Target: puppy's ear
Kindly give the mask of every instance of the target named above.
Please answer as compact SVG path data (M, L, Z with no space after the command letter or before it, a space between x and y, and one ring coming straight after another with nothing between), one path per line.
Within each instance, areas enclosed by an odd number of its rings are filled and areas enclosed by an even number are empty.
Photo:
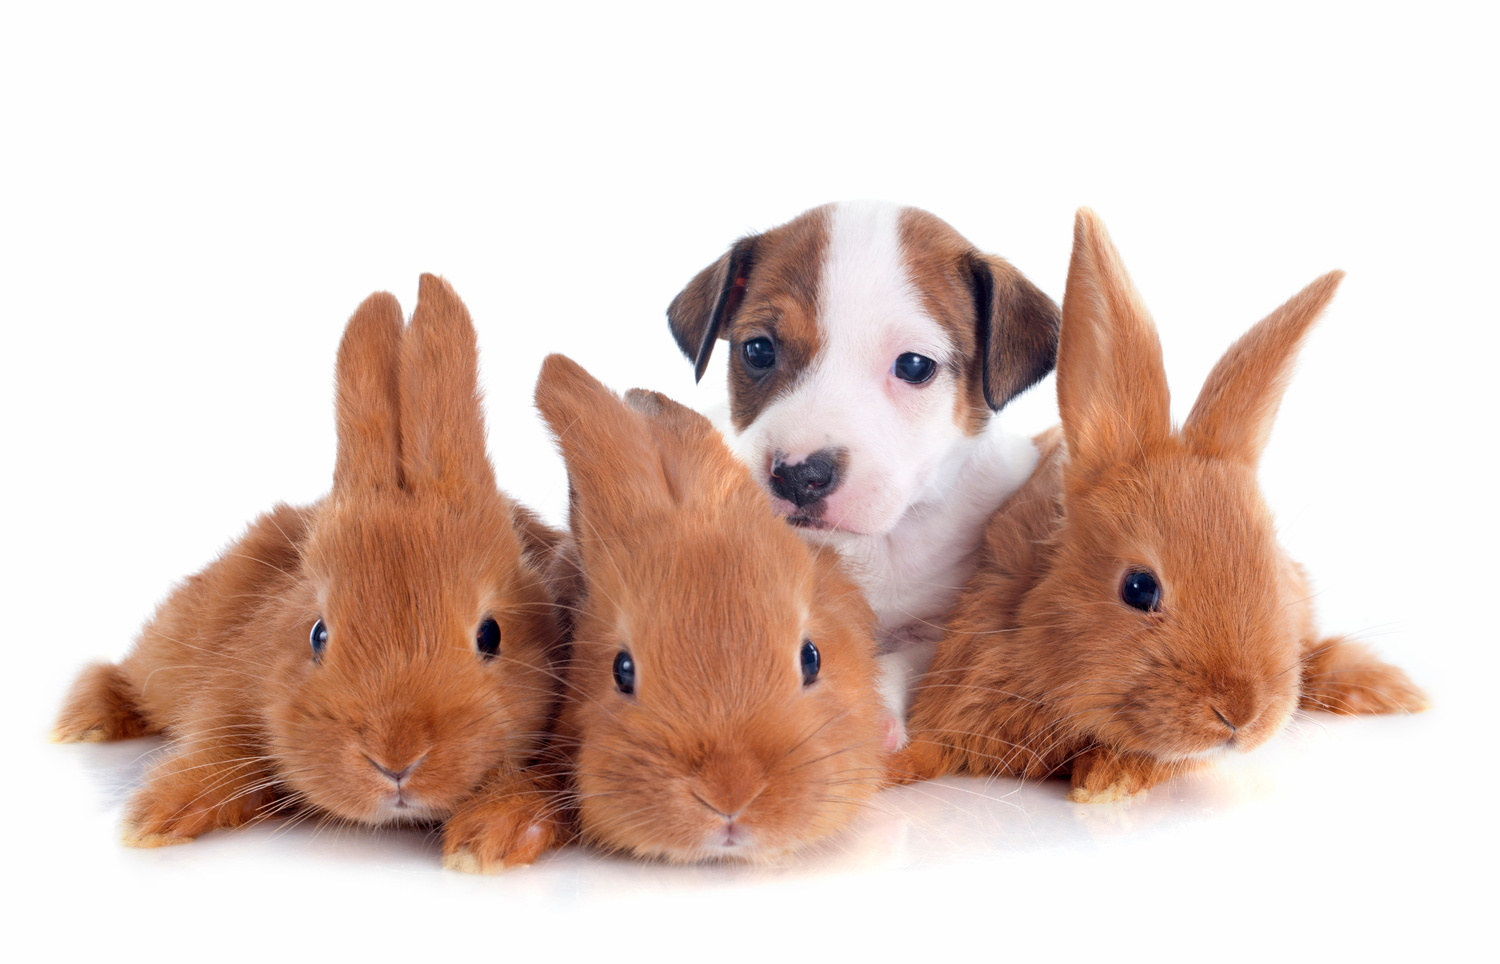
M999 411L1014 397L1046 376L1055 367L1061 315L1057 305L1003 258L976 252L970 256L972 284L978 317L978 337L984 398L992 411Z
M739 240L713 264L701 271L672 301L667 311L669 325L680 350L695 366L695 378L701 380L723 324L733 316L743 298L753 262L758 235L751 235Z

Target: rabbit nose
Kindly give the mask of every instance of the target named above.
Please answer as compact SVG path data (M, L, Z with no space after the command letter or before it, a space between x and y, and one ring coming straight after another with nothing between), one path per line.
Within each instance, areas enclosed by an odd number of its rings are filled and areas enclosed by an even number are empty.
M693 793L694 798L726 821L731 822L738 818L761 793L765 784L758 786L731 785L726 782L715 786L701 785Z
M1232 739L1243 730L1256 722L1264 708L1263 702L1253 693L1244 693L1221 694L1220 698L1213 700L1208 706L1216 720L1229 730L1228 739Z
M791 465L778 456L773 461L769 484L776 495L793 503L800 508L824 498L836 489L839 483L840 452L826 448L810 455L800 462Z
M367 754L365 756L368 762L383 775L399 786L425 759L426 754L423 753L398 770L394 770L382 764Z

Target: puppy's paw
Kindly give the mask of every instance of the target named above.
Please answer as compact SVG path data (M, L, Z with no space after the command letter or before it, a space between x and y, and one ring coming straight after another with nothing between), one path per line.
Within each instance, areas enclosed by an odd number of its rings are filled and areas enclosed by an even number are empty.
M900 719L892 715L887 715L883 722L884 746L887 753L895 753L903 748L908 744L908 734L906 728Z

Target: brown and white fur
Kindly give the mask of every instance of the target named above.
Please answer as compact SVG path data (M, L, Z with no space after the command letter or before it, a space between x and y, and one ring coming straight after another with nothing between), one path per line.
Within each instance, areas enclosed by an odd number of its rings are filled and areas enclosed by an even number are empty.
M1078 215L1064 305L1057 380L1061 427L1042 435L1043 462L989 524L978 569L960 602L911 708L911 743L898 763L899 779L930 777L961 771L1039 777L1070 773L1075 801L1104 801L1135 793L1226 750L1250 751L1278 732L1298 706L1351 714L1421 710L1427 700L1405 675L1348 639L1319 636L1304 573L1282 550L1256 482L1256 469L1298 350L1342 278L1341 271L1322 276L1250 330L1217 363L1181 429L1171 426L1168 391L1156 331L1100 221L1084 209Z
M779 227L738 240L722 258L698 274L667 309L672 333L700 377L719 338L730 343L729 388L733 445L783 516L811 542L836 547L874 608L886 657L886 701L896 720L892 741L899 743L908 680L925 666L943 617L968 578L984 522L1036 466L1037 450L1030 440L1007 432L993 413L1052 370L1059 316L1057 306L1004 259L980 252L942 220L922 210L874 202L846 202L816 208ZM917 385L896 376L896 360L909 352L935 361L931 376ZM758 370L746 355L747 345L764 337L774 345L775 364Z

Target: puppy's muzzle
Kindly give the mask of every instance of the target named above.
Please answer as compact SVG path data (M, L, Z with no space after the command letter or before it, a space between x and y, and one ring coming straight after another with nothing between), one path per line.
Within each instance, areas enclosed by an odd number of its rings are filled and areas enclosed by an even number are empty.
M800 509L824 499L836 489L840 481L843 454L841 450L828 449L815 452L799 463L788 463L779 455L772 461L770 487L777 496L791 502Z

